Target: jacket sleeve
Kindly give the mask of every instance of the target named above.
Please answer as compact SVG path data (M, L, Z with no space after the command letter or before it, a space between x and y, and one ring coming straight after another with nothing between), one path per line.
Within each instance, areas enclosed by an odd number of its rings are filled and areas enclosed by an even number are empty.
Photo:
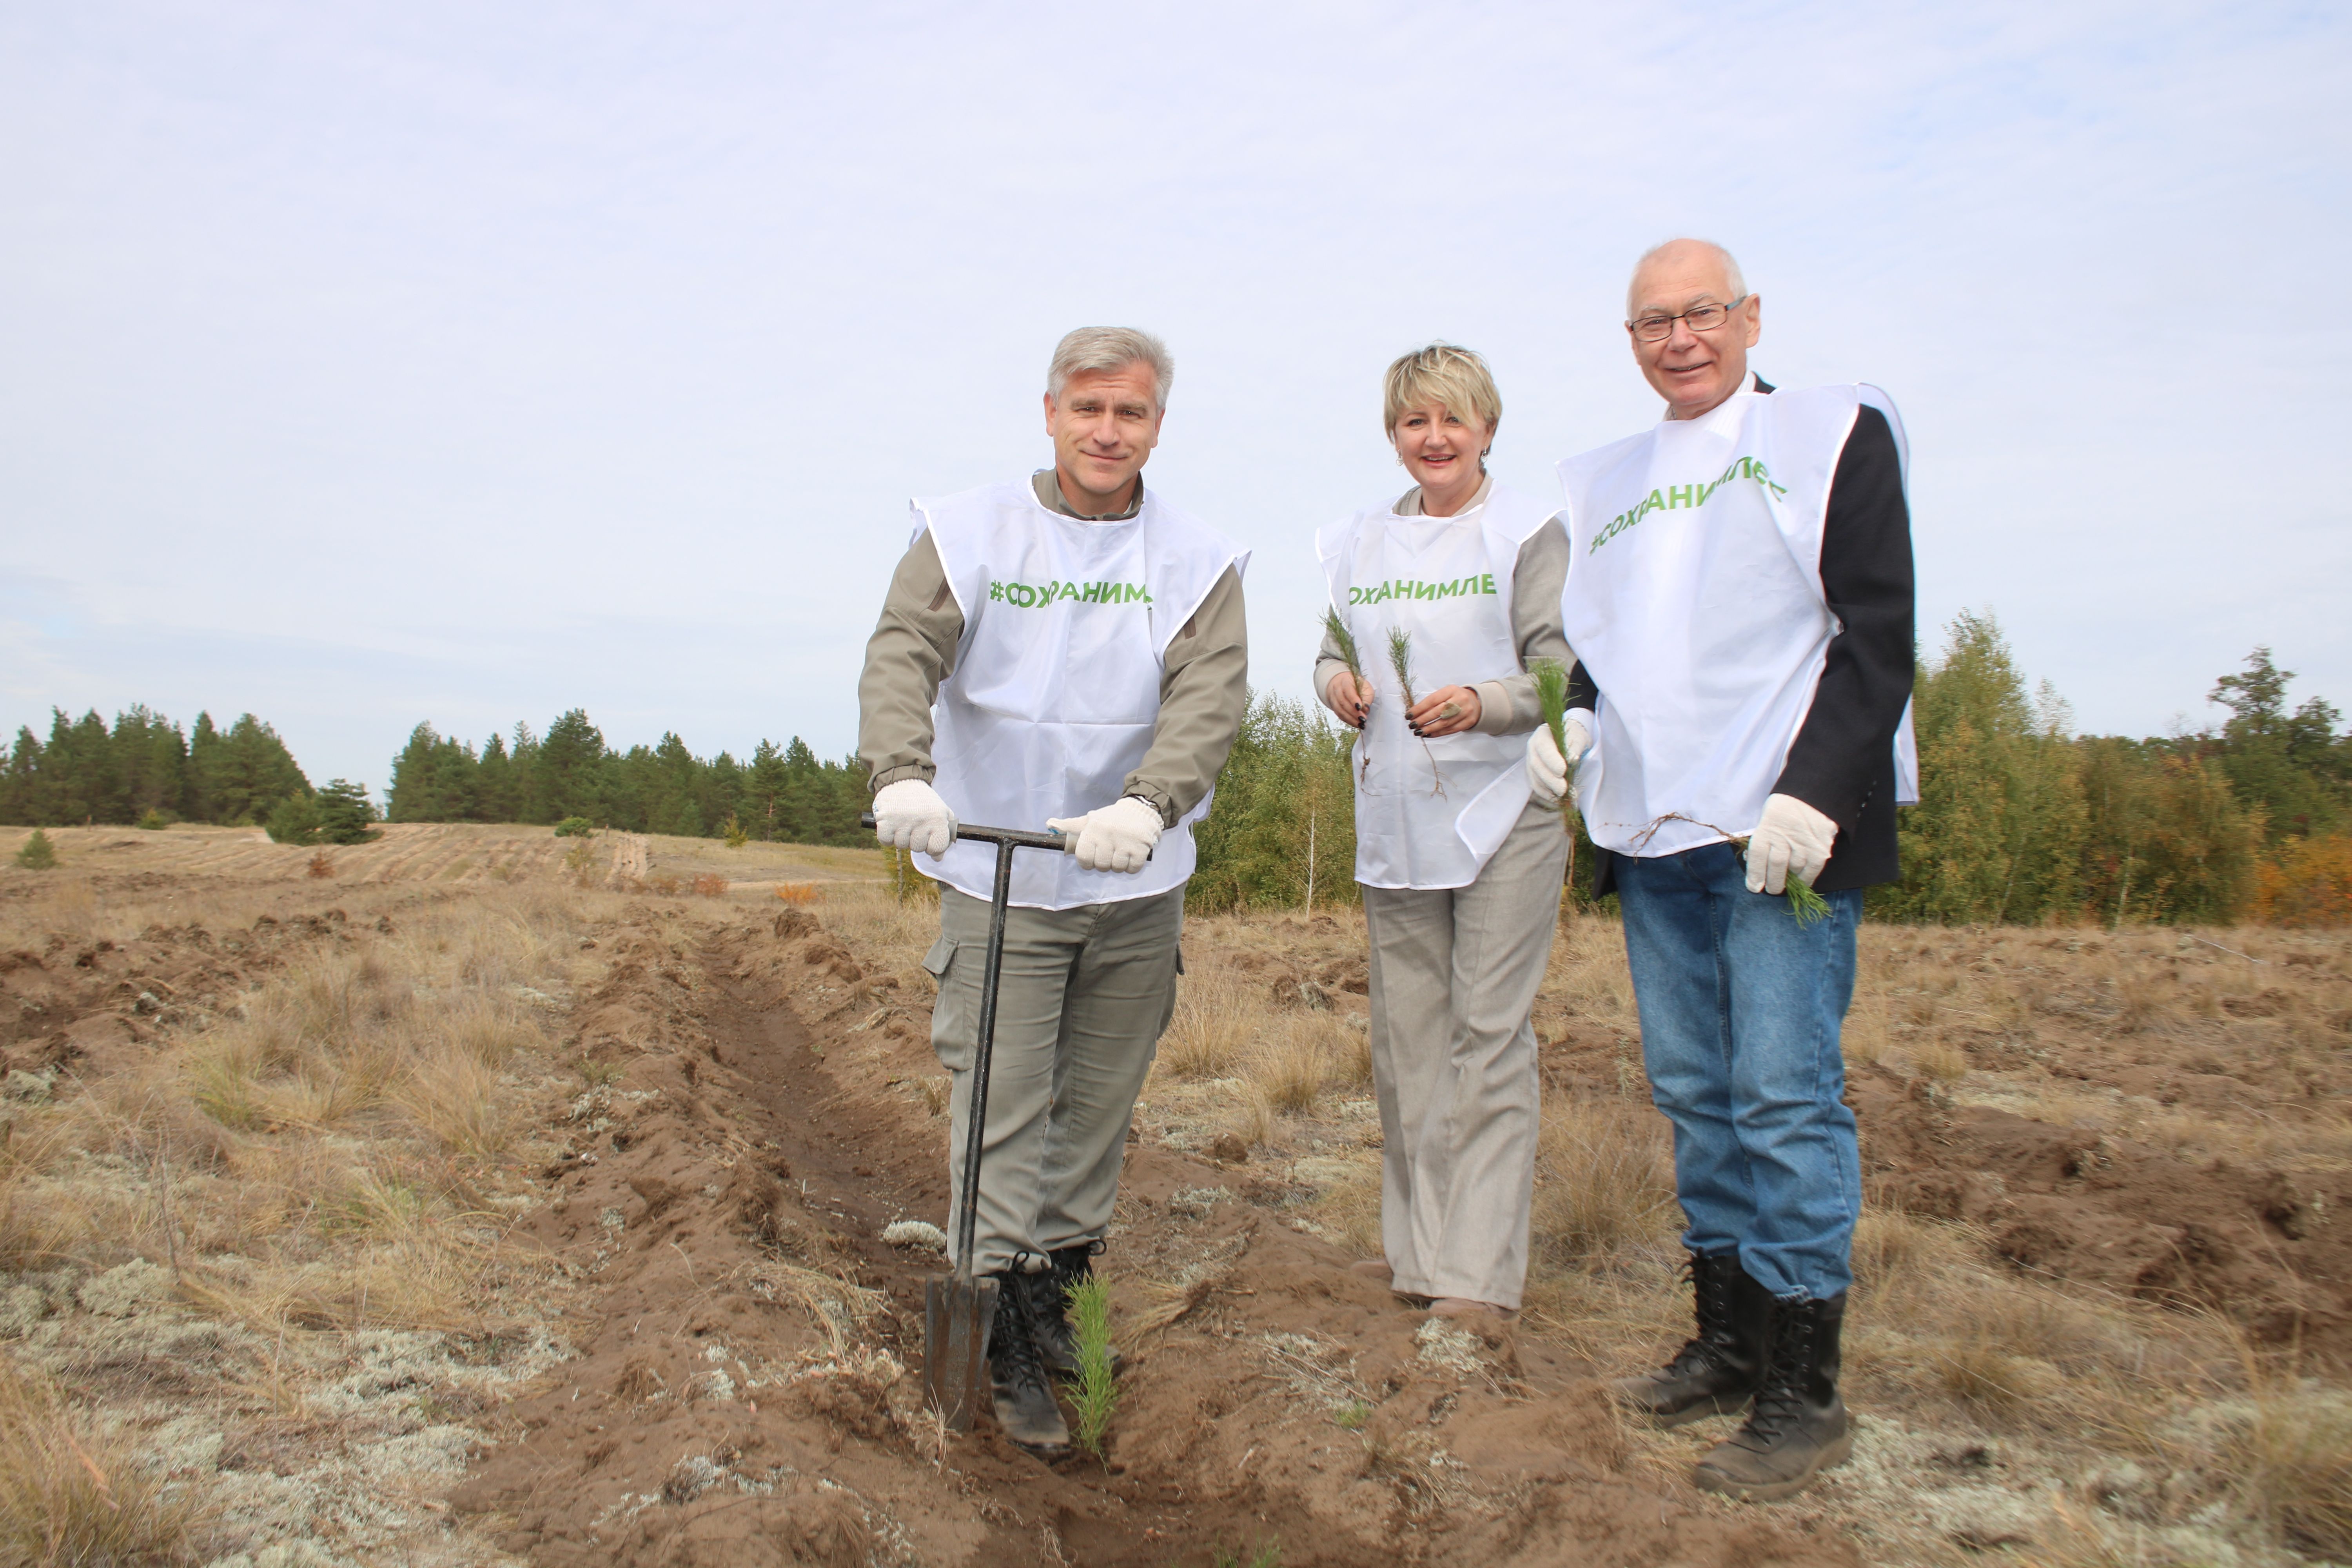
M1240 572L1230 565L1170 645L1164 660L1160 709L1151 742L1139 767L1126 779L1122 793L1144 797L1159 809L1165 826L1172 826L1209 793L1231 750L1248 705L1246 620Z
M869 639L860 682L859 757L869 769L869 788L874 791L908 777L930 782L937 773L930 754L935 732L933 708L940 684L952 672L965 621L929 531L915 539L894 573L877 626Z
M1910 529L1897 448L1884 414L1867 405L1861 409L1835 469L1828 502L1819 570L1829 607L1840 625L1810 709L1774 790L1806 802L1838 823L1843 848L1878 792L1892 789L1892 745L1902 713L1912 693L1915 669L1915 579Z

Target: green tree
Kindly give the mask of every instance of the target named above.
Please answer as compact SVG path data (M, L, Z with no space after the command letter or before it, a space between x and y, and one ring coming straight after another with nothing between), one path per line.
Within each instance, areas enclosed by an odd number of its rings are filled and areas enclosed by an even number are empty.
M2207 700L2230 710L2231 717L2222 725L2217 750L2224 773L2239 798L2263 812L2271 843L2332 831L2347 817L2344 763L2347 753L2334 731L2342 716L2333 706L2315 697L2290 713L2286 706L2287 689L2295 674L2277 668L2269 647L2258 647L2248 656L2243 671L2221 677Z
M1254 695L1226 765L1219 777L1210 815L1193 827L1199 862L1187 893L1187 907L1202 914L1259 908L1303 908L1307 901L1311 863L1316 904L1350 904L1360 898L1354 877L1352 735L1302 702L1268 694Z
M544 738L533 746L533 775L527 819L536 823L549 823L575 815L599 819L606 817L602 786L607 751L604 738L583 710L573 709L558 717Z
M2065 707L2046 686L2038 703L2032 700L1994 617L1964 611L1949 626L1943 658L1921 670L1915 691L1914 719L1920 755L1921 801L1899 816L1902 880L1871 894L1872 911L1888 918L1949 922L2030 922L2074 915L2080 900L2080 863L2086 822L2077 757L2069 741Z
M16 857L16 863L21 868L37 870L53 868L57 862L53 845L43 830L37 826L19 849Z
M320 838L325 842L346 845L365 842L381 836L371 829L377 816L365 785L337 778L321 788L312 800Z

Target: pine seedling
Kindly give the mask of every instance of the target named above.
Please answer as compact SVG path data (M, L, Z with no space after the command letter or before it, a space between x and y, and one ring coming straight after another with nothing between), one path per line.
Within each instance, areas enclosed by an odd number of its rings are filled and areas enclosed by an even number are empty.
M1800 925L1809 925L1827 917L1831 910L1825 900L1804 879L1791 874L1786 878L1785 894L1793 917Z
M1391 626L1389 632L1387 647L1391 666L1399 682L1404 709L1408 713L1419 700L1414 689L1411 670L1412 651L1409 634L1402 627ZM1433 773L1433 795L1444 795L1442 773L1433 752L1424 737L1423 741L1424 752L1430 758Z
M15 857L16 863L24 868L39 870L52 868L58 864L53 846L43 829L36 827Z
M1078 1443L1099 1459L1103 1457L1102 1440L1118 1401L1113 1374L1108 1286L1105 1280L1091 1277L1069 1287L1066 1293L1079 1367L1066 1386L1077 1415L1075 1436Z
M1327 605L1322 626L1328 641L1336 648L1351 677L1360 689L1366 683L1359 647L1346 618L1337 607ZM1369 772L1370 751L1363 750L1359 762L1360 776Z
M1564 732L1570 686L1569 670L1556 659L1538 659L1532 668L1543 720L1562 758L1567 761L1568 774L1559 806L1563 827L1572 838L1575 831L1574 811L1576 761L1569 759Z
M1784 895L1793 918L1800 926L1809 926L1828 916L1831 911L1826 900L1807 880L1790 873L1784 879ZM1668 821L1682 821L1722 834L1744 863L1751 842L1748 836L1733 835L1717 826L1678 813L1668 813L1649 824L1633 840L1637 850Z
M1389 631L1388 652L1391 665L1398 679L1405 708L1409 710L1417 701L1411 673L1411 647L1409 635L1403 628L1392 626Z
M1360 657L1357 644L1345 617L1336 606L1326 606L1324 617L1324 629L1327 638L1337 650L1350 674L1360 682L1364 679Z

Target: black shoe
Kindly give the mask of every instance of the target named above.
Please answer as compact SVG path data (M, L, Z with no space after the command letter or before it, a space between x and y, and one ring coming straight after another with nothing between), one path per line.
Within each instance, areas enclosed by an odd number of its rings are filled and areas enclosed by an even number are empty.
M1746 1274L1735 1252L1712 1256L1693 1252L1688 1266L1695 1288L1696 1332L1665 1366L1655 1372L1614 1382L1611 1389L1620 1402L1661 1426L1672 1427L1709 1416L1737 1414L1747 1407L1763 1379L1771 1350L1776 1303L1770 1293Z
M1843 1463L1853 1452L1848 1416L1837 1389L1844 1292L1830 1299L1779 1304L1771 1361L1746 1423L1699 1461L1693 1479L1703 1489L1759 1501L1780 1500L1803 1489L1820 1471Z
M1099 1239L1052 1250L1049 1268L1029 1278L1037 1282L1032 1300L1033 1322L1039 1350L1047 1365L1059 1375L1076 1377L1079 1370L1076 1336L1068 1318L1068 1290L1092 1278L1091 1258L1103 1251L1106 1243ZM1120 1360L1115 1349L1111 1353L1111 1368L1116 1373Z
M1036 1292L1035 1281L1047 1278L1050 1271L1024 1274L1016 1268L996 1276L999 1284L998 1305L990 1333L989 1358L994 1415L1006 1437L1028 1451L1049 1458L1066 1451L1069 1444L1067 1426L1055 1397L1053 1380L1039 1352L1032 1307Z

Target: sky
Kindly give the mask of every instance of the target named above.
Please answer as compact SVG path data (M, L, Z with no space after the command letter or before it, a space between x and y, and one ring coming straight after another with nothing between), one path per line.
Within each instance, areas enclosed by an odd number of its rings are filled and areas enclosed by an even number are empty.
M1247 546L1254 684L1305 696L1320 600L1313 530L1404 487L1380 426L1380 374L1396 353L1442 337L1487 355L1507 405L1491 461L1505 483L1556 496L1553 463L1657 418L1621 326L1626 274L1643 247L1685 232L1727 244L1764 305L1755 368L1781 385L1867 380L1891 393L1909 429L1923 651L1962 608L1996 615L2029 680L2052 682L2084 731L2151 734L2217 721L2204 694L2261 643L2314 694L2352 710L2352 527L2330 465L2352 410L2352 310L2338 268L2352 247L2352 11L2337 5L906 5L0 4L0 726L47 729L51 708L259 714L310 773L385 784L391 757L418 721L474 740L582 706L621 747L676 731L701 755L800 735L831 757L854 748L861 649L908 531L908 500L1024 474L1050 461L1039 403L1052 344L1081 323L1142 325L1171 345L1177 380L1147 483Z

